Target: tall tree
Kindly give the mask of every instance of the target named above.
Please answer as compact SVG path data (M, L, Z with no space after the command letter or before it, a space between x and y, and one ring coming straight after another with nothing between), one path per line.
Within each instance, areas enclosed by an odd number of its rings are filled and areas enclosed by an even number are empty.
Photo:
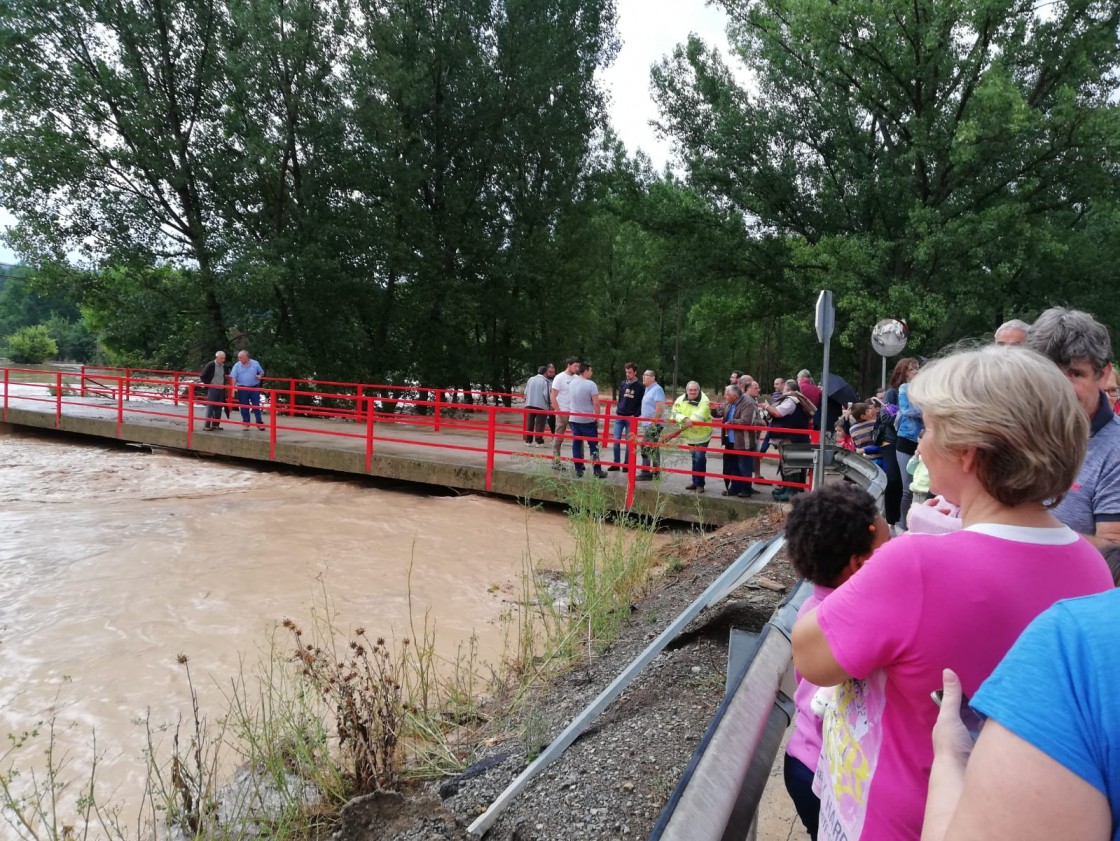
M78 248L91 257L189 259L197 268L199 331L218 347L227 340L217 270L226 253L214 219L214 184L223 181L221 137L216 132L222 107L220 34L227 20L216 0L13 0L0 7L0 108L4 116L0 156L11 162L0 187L0 201L22 219L21 240L24 250L61 257Z
M695 37L653 71L664 132L678 142L693 185L715 202L735 208L753 223L754 237L789 240L788 283L803 290L806 309L814 290L828 286L838 293L848 347L864 346L870 326L883 315L907 315L928 345L991 329L1005 314L1037 308L1049 295L1048 280L1095 209L1114 205L1117 194L1120 135L1117 106L1109 100L1117 78L1119 6L1114 2L1070 0L1039 9L1025 0L720 0L732 20L730 35L751 82L745 83ZM1083 283L1100 282L1086 273Z

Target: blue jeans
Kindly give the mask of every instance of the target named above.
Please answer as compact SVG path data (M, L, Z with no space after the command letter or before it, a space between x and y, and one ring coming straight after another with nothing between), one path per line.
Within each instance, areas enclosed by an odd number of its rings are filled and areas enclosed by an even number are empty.
M595 473L599 473L601 469L598 463L599 457L599 450L597 426L597 422L581 423L570 421L569 427L574 437L572 447L575 473L582 476L586 466L582 461L584 455L583 446L584 440L588 441L588 446L590 453L590 458Z
M261 398L260 390L253 388L238 386L237 391L238 401L243 422L248 425L250 418L250 406L254 407L256 422L259 426L263 426L263 422L262 413L259 407Z
M740 454L736 451L725 449L723 453L723 473L728 476L745 477L751 477L753 473L753 459L749 456ZM741 479L724 479L729 495L736 495L746 493L751 489L747 482Z
M630 454L631 446L629 442L630 426L630 422L628 417L616 417L613 424L613 437L616 441L613 446L614 452L614 464L626 469L630 462ZM620 460L621 452L621 444L617 442L620 440L627 440L625 461Z
M707 468L707 454L704 448L708 447L708 441L698 447L691 449L692 469L694 473L701 474L705 473ZM703 488L705 485L705 477L702 475L691 476L692 485Z
M812 841L816 841L819 827L820 800L812 791L814 772L799 760L787 753L784 762L783 775L785 784L796 810Z

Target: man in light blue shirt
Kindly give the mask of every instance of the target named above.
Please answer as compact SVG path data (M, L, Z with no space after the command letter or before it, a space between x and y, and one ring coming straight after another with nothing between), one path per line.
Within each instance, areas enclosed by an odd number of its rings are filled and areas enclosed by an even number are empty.
M659 471L661 460L661 450L658 444L663 426L660 421L666 409L664 389L656 382L656 373L652 370L646 370L643 375L644 389L641 410L643 421L638 424L642 442L641 451L643 468L635 478L640 481L648 481L662 478Z
M233 367L230 373L230 377L237 391L237 396L245 432L250 429L250 405L254 410L257 425L261 430L265 430L260 404L260 392L259 388L264 372L259 363L255 360L251 359L247 351L243 350L238 353L238 361Z

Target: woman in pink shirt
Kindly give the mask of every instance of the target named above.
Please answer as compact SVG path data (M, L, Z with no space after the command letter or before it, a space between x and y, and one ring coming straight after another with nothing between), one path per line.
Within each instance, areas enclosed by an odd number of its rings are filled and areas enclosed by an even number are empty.
M943 668L954 669L968 694L976 691L1031 620L1059 599L1101 592L1113 584L1105 562L1095 547L1051 516L1050 509L1070 489L1085 453L1089 429L1067 378L1047 359L1021 348L992 347L954 354L923 369L910 385L909 398L923 413L926 429L919 448L934 487L960 509L963 530L945 535L906 534L881 547L853 578L797 622L792 638L797 671L814 684L837 687L824 716L822 751L814 787L821 799L820 837L829 841L919 841L932 754L931 730L938 713L929 693L940 688Z

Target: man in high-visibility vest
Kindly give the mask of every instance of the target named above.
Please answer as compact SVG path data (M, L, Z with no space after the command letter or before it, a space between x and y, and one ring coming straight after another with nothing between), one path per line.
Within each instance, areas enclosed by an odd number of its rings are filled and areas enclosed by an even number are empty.
M669 418L681 428L680 436L688 446L691 452L693 477L691 482L685 489L703 493L705 488L705 475L707 464L707 455L706 450L712 436L712 416L709 399L702 392L699 383L691 380L686 386L685 393L674 402Z

